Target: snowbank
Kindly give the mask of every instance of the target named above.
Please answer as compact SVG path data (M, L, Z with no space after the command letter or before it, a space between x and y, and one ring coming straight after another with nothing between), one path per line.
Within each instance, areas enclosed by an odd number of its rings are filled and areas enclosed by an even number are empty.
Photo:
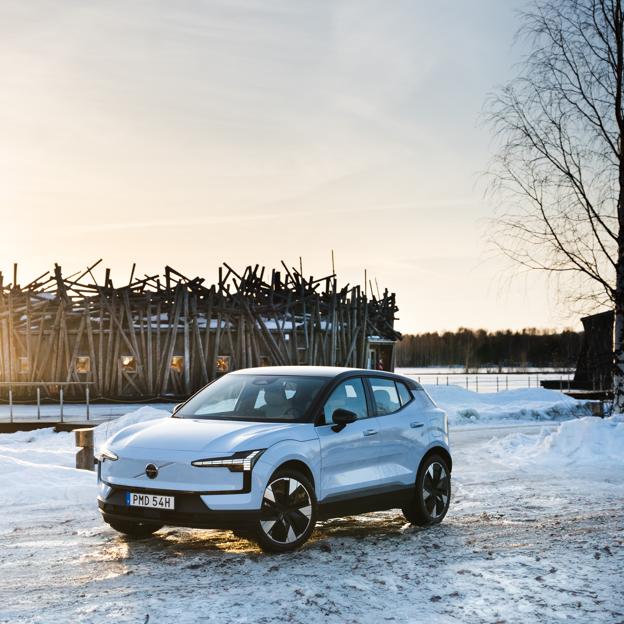
M513 434L490 442L491 452L497 459L512 467L533 466L538 465L544 467L558 467L590 465L619 465L624 467L624 420L612 418L602 419L594 417L564 422L554 431L542 430L539 435Z
M73 432L65 432L55 433L52 427L34 431L0 435L0 503L4 508L12 505L69 504L93 504L95 493L96 481L94 472L75 469L75 458L76 450ZM148 407L143 407L117 419L100 425L95 428L95 443L97 448L109 437L124 427L142 421L170 416L169 412Z
M14 434L0 435L0 502L4 510L12 505L25 505L74 504L87 502L93 500L96 485L94 473L74 469L76 450L72 433L57 433L51 428L28 432L19 432ZM10 521L8 512L5 520Z
M450 425L459 425L479 422L506 421L561 421L592 415L586 402L576 400L562 393L542 388L532 388L508 390L495 393L477 393L455 385L426 385L425 388L438 405L448 413Z

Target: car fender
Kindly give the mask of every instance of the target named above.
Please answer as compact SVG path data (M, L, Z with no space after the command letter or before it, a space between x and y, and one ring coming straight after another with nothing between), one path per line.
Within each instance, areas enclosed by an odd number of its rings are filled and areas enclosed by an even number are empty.
M437 407L428 411L428 426L430 443L445 447L450 454L450 446L448 428L448 417L445 411Z
M319 483L320 477L320 440L316 439L302 441L291 439L283 440L274 444L265 450L253 467L251 491L243 494L202 495L202 499L209 508L216 510L233 510L237 509L256 510L260 509L265 488L274 472L283 464L290 461L299 461L306 465L311 473L315 484Z
M321 459L320 448L320 441L318 437L311 440L304 441L292 440L285 440L278 442L267 449L262 455L254 468L260 468L260 472L266 477L265 486L273 472L283 464L290 461L299 461L306 465L311 473L315 485L320 482Z

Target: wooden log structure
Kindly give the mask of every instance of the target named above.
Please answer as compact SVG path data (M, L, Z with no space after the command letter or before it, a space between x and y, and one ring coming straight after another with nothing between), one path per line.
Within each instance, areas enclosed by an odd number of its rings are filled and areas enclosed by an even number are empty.
M97 282L92 271L102 260L66 278L59 264L23 287L17 283L17 265L9 284L0 271L0 383L0 400L6 399L10 383L21 382L12 389L15 400L33 400L37 385L46 398L58 396L60 382L83 382L67 390L66 400L83 400L88 381L92 400L148 400L185 398L222 374L240 368L273 365L318 365L394 369L394 344L401 336L393 327L397 309L394 292L372 293L359 286L338 287L335 274L319 279L303 276L301 270L283 263L279 271L251 265L241 272L224 263L219 269L218 283L208 286L201 277L189 278L167 265L163 275L137 276L134 264L127 285L114 287L110 269L106 269L103 283Z

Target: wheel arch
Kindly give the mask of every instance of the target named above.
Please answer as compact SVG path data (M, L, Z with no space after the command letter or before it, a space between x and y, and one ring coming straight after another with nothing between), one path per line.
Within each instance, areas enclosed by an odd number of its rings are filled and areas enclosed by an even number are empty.
M316 485L313 473L309 466L304 462L300 460L295 459L291 459L282 463L277 467L273 473L274 474L280 470L289 469L297 471L301 473L308 478L310 482L316 491Z
M425 460L434 455L440 455L447 461L450 471L452 472L453 463L452 462L452 458L449 452L445 447L436 445L430 448L425 454L421 460L419 467L419 471Z

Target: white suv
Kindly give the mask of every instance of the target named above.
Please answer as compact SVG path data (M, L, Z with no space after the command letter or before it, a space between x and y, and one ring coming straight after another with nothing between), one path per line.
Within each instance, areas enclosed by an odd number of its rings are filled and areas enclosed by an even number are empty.
M235 371L218 379L176 408L171 418L130 425L109 439L100 451L98 468L99 490L98 503L105 521L115 529L132 537L146 537L165 525L229 529L256 541L264 550L278 552L295 549L308 539L317 520L400 507L408 521L421 525L438 524L447 513L451 491L451 459L446 416L416 381L392 373L330 367L268 367Z

